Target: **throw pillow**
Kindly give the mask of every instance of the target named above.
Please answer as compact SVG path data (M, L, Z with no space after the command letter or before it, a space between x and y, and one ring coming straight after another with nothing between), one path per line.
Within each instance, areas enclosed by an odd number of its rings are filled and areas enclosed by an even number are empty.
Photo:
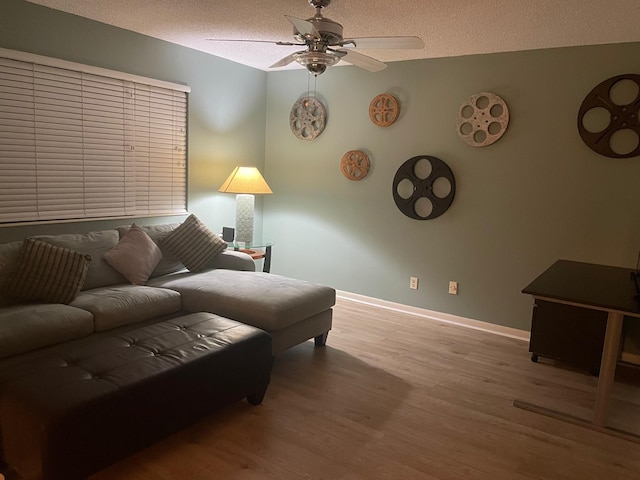
M208 262L227 248L227 243L205 226L196 216L192 214L180 225L165 237L162 241L161 246L166 249L180 260L190 271L195 272L203 270Z
M103 255L103 259L126 278L131 284L145 285L149 277L162 258L162 253L159 248L146 232L134 224L120 240L117 245Z
M70 249L55 246L42 241L29 238L24 240L14 275L8 285L7 291L11 296L23 300L37 301L49 303L61 303L68 304L77 296L85 280L91 257Z
M162 253L163 257L151 274L149 278L153 278L171 273L177 272L185 269L185 266L167 250L162 245L162 240L178 226L181 225L178 223L168 223L170 224L148 225L139 225L138 227L148 234L149 236L160 249ZM130 230L130 225L116 227L121 238Z

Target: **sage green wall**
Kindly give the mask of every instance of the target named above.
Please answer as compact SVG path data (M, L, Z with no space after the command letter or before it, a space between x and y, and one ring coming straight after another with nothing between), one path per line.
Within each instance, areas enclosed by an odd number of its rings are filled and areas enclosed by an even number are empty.
M188 208L217 232L222 226L235 224L235 196L216 192L236 164L253 165L263 168L265 136L266 94L266 73L261 71L190 49L142 35L50 9L21 0L1 0L0 5L0 47L23 51L187 85L191 87L189 102L189 185ZM126 223L120 220L9 228L0 228L0 242L8 241L44 231L53 233L95 230ZM139 223L157 223L169 220L180 220L185 217L141 219ZM258 218L257 226L260 230L261 202L257 202Z
M532 300L519 292L554 261L560 258L622 266L634 266L640 242L639 158L613 159L598 155L585 146L577 131L577 113L583 99L597 83L617 74L638 73L640 43L534 51L393 63L381 73L368 73L351 66L333 68L317 78L317 95L327 107L328 119L325 131L314 141L300 141L290 131L288 120L291 105L307 91L307 73L301 70L268 73L266 171L274 194L265 199L265 234L275 240L273 272L325 283L346 291L525 330L529 328ZM402 163L415 155L433 155L447 162L455 174L457 190L453 206L443 215L435 220L415 221L401 214L392 198L392 179ZM456 135L456 112L468 97L483 90L500 95L509 106L511 121L504 137L491 146L474 149ZM391 93L401 101L401 115L397 122L388 128L377 128L368 118L368 103L379 93ZM342 155L353 148L367 152L373 165L367 178L353 183L342 176L339 166ZM459 296L447 294L449 280L459 281ZM418 291L409 290L409 276L420 278Z

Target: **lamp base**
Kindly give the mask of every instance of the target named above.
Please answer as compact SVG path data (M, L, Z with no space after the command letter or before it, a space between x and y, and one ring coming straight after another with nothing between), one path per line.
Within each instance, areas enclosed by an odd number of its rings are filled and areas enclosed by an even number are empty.
M253 238L254 216L254 194L236 194L236 214L235 237L235 242L244 242L249 245L251 245Z

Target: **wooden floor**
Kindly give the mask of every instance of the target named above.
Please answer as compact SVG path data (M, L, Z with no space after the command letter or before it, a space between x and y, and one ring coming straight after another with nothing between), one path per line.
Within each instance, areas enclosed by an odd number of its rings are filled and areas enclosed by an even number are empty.
M513 407L515 397L586 416L593 404L595 377L530 360L525 342L340 299L334 311L334 325L326 347L315 349L311 341L289 350L275 360L272 381L263 404L255 408L242 401L91 477L95 480L229 479L342 480L399 479L408 480L544 480L640 479L640 445ZM615 392L616 426L640 429L640 389L617 382Z

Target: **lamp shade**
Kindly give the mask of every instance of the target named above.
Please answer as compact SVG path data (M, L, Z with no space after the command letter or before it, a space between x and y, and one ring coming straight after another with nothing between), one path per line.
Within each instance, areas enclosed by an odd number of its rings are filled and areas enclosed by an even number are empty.
M272 194L272 191L256 167L243 167L239 166L234 169L230 175L219 189L219 192L227 193L246 194Z

